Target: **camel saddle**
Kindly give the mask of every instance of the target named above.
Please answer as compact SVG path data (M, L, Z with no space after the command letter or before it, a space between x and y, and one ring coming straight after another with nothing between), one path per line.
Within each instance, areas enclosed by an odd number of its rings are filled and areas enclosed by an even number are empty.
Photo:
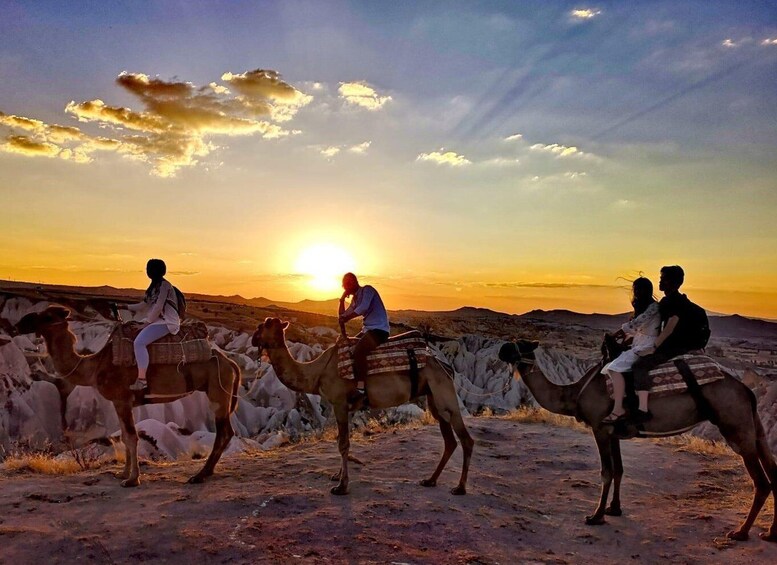
M367 376L385 373L419 370L425 366L429 354L426 343L419 331L412 331L390 337L388 341L381 345L367 356L368 370ZM338 370L340 378L349 379L354 379L352 355L357 340L353 339L347 344L338 346Z
M720 366L714 360L707 356L699 354L686 354L674 358L654 368L649 374L652 378L652 385L650 391L651 396L656 397L666 396L686 392L688 388L686 381L677 365L676 361L683 361L690 370L699 386L700 386L725 378ZM613 393L612 382L608 375L607 380L608 394L612 397Z
M175 335L168 335L148 345L150 364L181 364L207 361L212 355L207 328L203 322L192 320L186 320L181 324L179 332ZM120 325L115 329L111 337L113 365L123 367L129 367L136 366L136 362L133 343L142 328L140 324L129 322Z

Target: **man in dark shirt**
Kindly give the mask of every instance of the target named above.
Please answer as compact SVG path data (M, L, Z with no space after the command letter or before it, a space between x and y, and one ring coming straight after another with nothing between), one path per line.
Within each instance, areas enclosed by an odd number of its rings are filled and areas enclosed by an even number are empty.
M639 400L639 409L635 417L638 422L644 422L650 420L652 416L648 410L648 400L651 383L649 373L652 369L674 357L684 354L695 348L689 341L687 327L691 323L689 310L691 304L686 295L680 293L679 289L684 281L684 270L679 266L663 266L660 273L659 288L665 295L658 304L662 322L662 331L656 339L654 351L647 350L639 360L633 365L634 383Z

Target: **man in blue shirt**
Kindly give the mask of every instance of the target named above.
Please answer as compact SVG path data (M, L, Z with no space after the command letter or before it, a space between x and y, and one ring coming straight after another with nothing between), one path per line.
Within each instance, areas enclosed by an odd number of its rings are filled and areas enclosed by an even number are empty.
M347 338L344 329L344 324L351 319L358 317L363 317L363 328L357 336L358 340L353 352L354 375L357 380L364 380L367 374L367 357L369 353L388 340L390 330L388 316L382 300L377 291L370 285L361 286L353 273L346 273L342 280L342 286L344 290L339 303L339 321L343 330L343 337ZM345 309L345 299L349 296L353 297L349 307Z

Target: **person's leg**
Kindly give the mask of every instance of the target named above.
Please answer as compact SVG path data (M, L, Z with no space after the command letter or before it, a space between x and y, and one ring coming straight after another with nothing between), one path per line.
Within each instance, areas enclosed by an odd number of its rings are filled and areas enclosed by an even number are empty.
M607 371L612 381L613 385L614 406L610 415L605 418L602 422L609 423L613 423L625 414L623 403L625 392L625 381L623 376L621 373L614 371Z
M648 407L649 393L652 383L652 379L649 374L652 369L669 359L667 354L658 352L643 356L639 358L633 367L635 391L639 400L639 405L636 419L640 421L648 421L652 416L649 411Z
M354 367L354 375L357 381L366 379L368 368L367 357L369 353L377 348L380 344L380 336L373 331L368 331L360 338L355 347L352 355Z
M149 363L149 356L147 346L151 343L170 333L165 324L153 324L142 329L134 341L134 349L138 370L138 376L136 381L130 388L133 390L144 390L147 386L146 376Z

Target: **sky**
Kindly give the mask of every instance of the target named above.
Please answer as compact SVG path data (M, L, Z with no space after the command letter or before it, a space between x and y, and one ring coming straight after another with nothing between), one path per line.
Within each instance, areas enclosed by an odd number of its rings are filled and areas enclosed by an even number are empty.
M0 279L145 288L145 262L154 256L166 260L169 279L184 291L290 300L337 298L339 276L350 269L378 289L389 309L451 309L467 305L519 314L536 308L615 313L629 310L629 281L643 273L657 283L660 266L678 264L686 270L685 293L710 311L777 319L777 4L765 1L474 2L239 1L23 2L0 1Z

